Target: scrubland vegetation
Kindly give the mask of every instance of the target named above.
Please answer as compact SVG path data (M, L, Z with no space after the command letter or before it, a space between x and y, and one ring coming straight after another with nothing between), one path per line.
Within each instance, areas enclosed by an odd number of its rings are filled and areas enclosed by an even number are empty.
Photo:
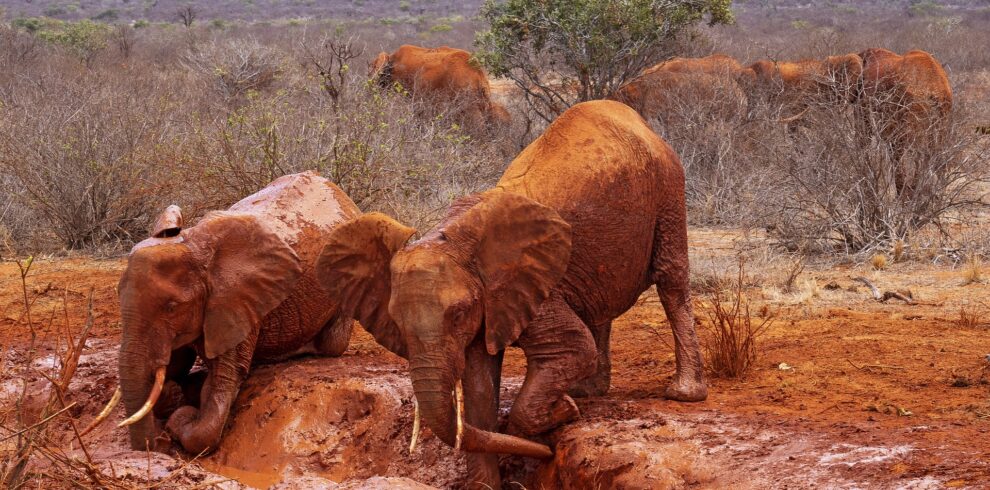
M283 173L313 168L341 185L364 210L384 210L418 226L428 225L451 198L490 185L517 150L537 136L553 113L546 108L598 96L636 74L605 70L603 58L563 61L604 65L571 97L495 89L514 114L514 126L494 134L471 134L442 112L423 117L423 102L380 91L367 82L367 64L375 53L406 43L473 48L474 36L488 25L480 18L417 16L362 20L279 20L257 23L225 20L206 8L183 20L178 5L164 23L111 19L62 21L51 17L13 17L10 6L0 32L0 214L0 237L7 254L88 249L112 254L145 236L151 217L166 204L179 203L191 216L228 205ZM958 101L946 137L911 155L919 180L914 198L892 194L886 184L894 158L872 126L845 105L820 106L798 127L779 124L782 108L771 103L742 105L732 90L712 98L689 92L677 95L679 109L651 123L680 153L688 173L690 216L694 223L766 228L788 249L856 253L908 243L916 255L922 247L962 246L952 227L982 204L988 165L986 143L974 129L990 120L987 98L990 56L985 50L990 16L985 10L914 3L898 9L866 5L803 10L745 2L737 4L735 25L676 29L636 61L639 68L673 55L700 56L719 51L746 63L760 58L795 59L858 51L870 46L929 50L946 66ZM528 87L517 75L527 55L503 49L511 39L481 33L482 63ZM581 77L563 66L556 72L560 83ZM534 86L554 87L538 78ZM966 245L986 248L986 241Z

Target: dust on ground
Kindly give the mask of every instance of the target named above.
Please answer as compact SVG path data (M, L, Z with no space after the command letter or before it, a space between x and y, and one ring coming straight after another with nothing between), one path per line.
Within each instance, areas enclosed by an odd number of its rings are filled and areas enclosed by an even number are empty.
M756 313L777 316L760 342L757 366L742 379L710 379L710 398L703 403L685 404L663 400L660 393L674 370L671 335L655 292L646 292L635 307L613 323L613 387L606 397L578 400L582 419L547 436L556 453L552 461L503 458L503 475L529 488L981 488L990 485L990 448L985 443L990 425L990 284L968 279L967 266L950 256L891 263L880 272L867 263L809 263L787 289L786 277L795 264L768 247L762 238L727 230L691 229L697 317L703 317L706 285L734 272L736 256L747 256L747 292ZM464 460L425 430L414 454L407 452L412 423L412 395L404 361L380 348L364 331L357 330L349 350L337 360L308 357L256 368L240 394L220 450L206 457L129 451L125 431L109 422L123 418L122 407L84 442L103 472L169 487L266 488L445 488L459 485ZM54 365L68 331L77 332L86 321L90 290L93 298L93 328L67 396L77 404L68 412L80 427L92 420L115 388L119 319L115 287L125 260L78 258L35 260L26 282L35 334L35 353L28 353L32 335L23 318L23 292L16 264L0 263L0 344L3 354L0 387L0 423L8 426L18 405L30 413L49 387L40 373ZM502 412L506 412L526 370L522 353L512 348L505 359ZM79 454L67 416L52 420L53 444L61 444L69 454ZM910 292L916 303L875 301L859 275L883 290ZM0 441L0 454L9 455L15 440Z

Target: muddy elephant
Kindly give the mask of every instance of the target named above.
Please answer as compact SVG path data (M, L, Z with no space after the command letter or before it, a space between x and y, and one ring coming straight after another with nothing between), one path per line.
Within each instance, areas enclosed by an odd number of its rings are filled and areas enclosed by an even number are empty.
M180 208L171 205L159 218L151 237L133 247L118 287L123 329L119 355L120 395L130 417L120 425L129 425L130 445L135 449L156 448L156 419L167 419L166 431L193 455L216 448L235 397L253 364L307 351L337 357L347 348L353 322L350 316L339 314L336 299L317 284L313 267L329 233L339 224L360 215L358 208L336 185L312 172L283 176L222 212L209 213L194 226L183 229ZM189 372L198 357L206 368L205 372Z
M782 122L791 122L798 121L815 105L833 106L839 104L852 102L856 100L863 69L862 59L856 54L845 55L829 56L824 59L811 59L789 62L779 62L767 60L758 61L741 70L739 78L740 84L749 96L751 104L757 101L768 101L781 105Z
M610 383L610 322L630 308L644 290L655 284L674 333L677 370L664 395L674 400L697 401L707 397L690 298L684 172L677 155L632 108L618 102L601 100L577 104L560 116L512 162L494 189L455 200L442 222L413 243L406 243L415 231L379 213L365 214L334 229L317 264L317 275L333 297L340 297L342 311L353 315L383 344L405 344L419 414L433 433L447 444L469 452L469 481L499 489L497 453L548 458L550 448L522 437L495 432L502 356L508 345L521 346L527 360L527 376L509 415L509 432L526 436L541 434L579 416L578 409L569 394L576 396L605 394Z
M911 194L915 174L901 158L912 148L923 149L927 146L937 143L947 130L948 117L952 108L952 90L947 76L941 64L929 53L917 50L907 52L902 56L883 48L871 48L859 54L863 61L863 73L859 97L867 124L871 127L876 127L892 150L894 160L898 162L898 169L894 177L896 187L900 195Z
M608 98L624 103L635 109L647 120L666 119L684 109L701 110L725 119L744 114L746 109L746 97L737 81L743 67L733 58L719 53L702 58L674 58L647 69L635 78L624 84Z
M466 51L449 47L427 48L410 45L403 45L391 54L381 52L370 65L370 76L385 88L397 82L413 96L427 99L436 104L459 104L457 112L464 122L480 128L489 125L502 126L511 123L511 118L504 106L492 100L488 77Z

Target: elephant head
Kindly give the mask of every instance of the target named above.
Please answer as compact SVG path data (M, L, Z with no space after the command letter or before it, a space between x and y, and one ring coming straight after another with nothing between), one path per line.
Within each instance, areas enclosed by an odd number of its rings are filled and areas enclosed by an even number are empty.
M266 315L284 300L301 271L298 257L288 245L252 215L223 212L209 214L194 227L183 230L181 212L177 206L170 206L157 221L152 236L134 247L118 286L123 330L119 356L120 391L127 411L133 415L121 425L129 425L131 447L141 450L154 447L154 418L146 416L157 402L173 352L194 345L200 347L206 358L212 360L228 352L246 339Z
M391 83L390 64L390 57L388 53L380 52L372 61L369 65L369 70L368 74L370 79L375 80L382 86L386 86Z
M327 289L341 299L342 309L352 314L380 340L404 339L414 391L424 422L447 444L467 451L539 456L550 454L545 446L511 436L483 431L464 422L456 400L465 366L465 350L476 338L483 339L489 353L494 355L515 341L566 270L571 248L570 227L553 210L524 197L497 189L459 199L454 203L446 219L419 241L402 248L414 231L381 214L366 214L335 229L317 264L317 275Z

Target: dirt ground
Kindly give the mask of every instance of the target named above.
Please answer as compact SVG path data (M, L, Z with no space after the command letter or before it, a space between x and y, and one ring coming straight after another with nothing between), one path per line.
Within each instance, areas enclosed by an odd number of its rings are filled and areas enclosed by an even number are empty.
M966 267L948 255L894 263L878 272L870 264L810 262L787 293L781 285L790 261L771 250L762 239L726 230L691 230L697 317L704 318L707 286L715 275L733 274L737 254L749 256L746 293L756 312L777 317L760 340L757 364L743 379L710 379L710 399L693 405L666 401L660 395L674 368L671 336L660 304L652 291L613 324L613 387L606 397L579 400L581 419L547 436L557 455L547 462L504 458L503 475L527 488L990 488L990 372L990 285L985 281L965 283ZM370 336L359 329L343 358L302 358L256 368L241 394L220 449L207 457L129 451L124 430L111 423L124 417L122 408L85 440L87 451L101 472L142 485L157 481L160 487L283 488L391 488L457 487L464 461L425 430L415 454L407 454L413 414L405 363L376 345ZM89 290L93 292L93 328L67 393L71 416L80 428L92 419L115 389L119 315L115 287L125 260L84 258L36 259L26 281L38 349L30 355L31 334L25 323L21 279L15 263L0 263L0 345L3 355L0 376L0 426L11 427L17 410L35 412L48 387L44 377L65 345L65 324L75 336L86 322ZM507 356L502 399L505 412L522 380L526 360L514 348ZM50 444L81 458L68 416L51 421ZM864 276L882 290L909 290L917 304L875 301L856 276ZM0 455L9 458L16 439L0 431ZM31 467L43 471L51 462L36 456ZM701 321L702 342L711 336ZM24 404L17 403L28 382Z

